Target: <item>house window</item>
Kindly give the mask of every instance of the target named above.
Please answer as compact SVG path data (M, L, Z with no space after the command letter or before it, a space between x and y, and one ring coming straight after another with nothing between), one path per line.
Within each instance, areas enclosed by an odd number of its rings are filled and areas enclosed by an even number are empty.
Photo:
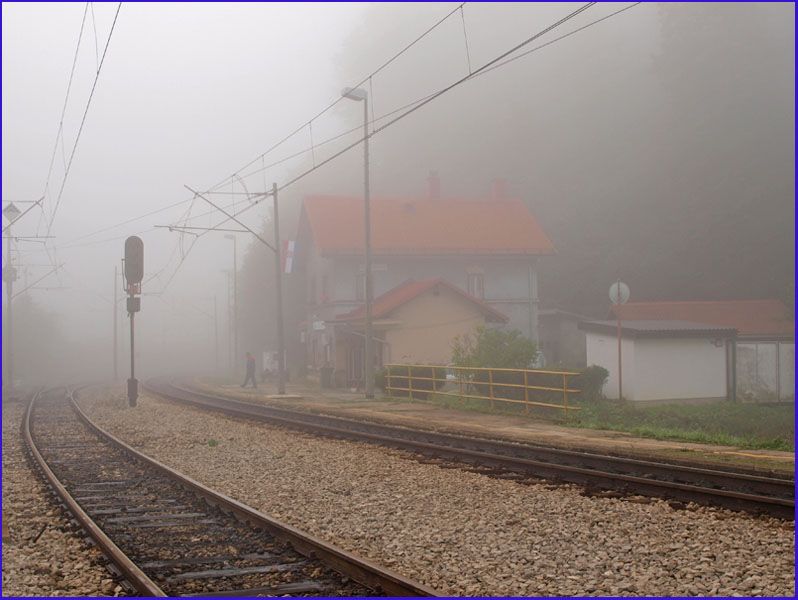
M473 273L471 272L467 274L467 289L468 293L477 298L484 299L484 277L482 273Z

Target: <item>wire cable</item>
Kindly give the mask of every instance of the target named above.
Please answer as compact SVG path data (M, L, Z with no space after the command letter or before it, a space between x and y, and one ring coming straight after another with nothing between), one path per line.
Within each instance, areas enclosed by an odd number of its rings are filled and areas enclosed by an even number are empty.
M75 154L79 140L81 136L86 119L106 56L122 4L123 3L119 1L116 11L106 43L88 100L83 115L67 166L59 191L54 208L49 221L46 235L49 235L58 209L61 201L64 189L71 167Z
M206 192L213 191L226 184L227 180L236 174L251 166L257 162L300 132L306 127L308 123L318 119L341 102L342 98L339 95L337 98L309 119L306 120L299 126L287 135L272 145L267 150L250 161L236 171L231 175L208 189ZM382 71L404 54L456 13L467 2L462 2L456 7L444 16L439 19L413 40L380 65L378 68L362 79L358 83L350 87L359 87L373 77Z
M80 46L84 29L87 13L89 3L87 2L85 7L75 51L67 88L55 140L53 146L44 189L45 197L49 192L49 187L52 170L59 143L63 130L63 122L70 94ZM36 231L38 236L44 211L40 216Z

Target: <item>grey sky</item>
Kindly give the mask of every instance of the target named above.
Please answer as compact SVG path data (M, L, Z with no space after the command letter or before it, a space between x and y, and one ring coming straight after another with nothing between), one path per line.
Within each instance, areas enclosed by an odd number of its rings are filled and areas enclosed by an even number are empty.
M35 293L36 298L69 317L63 320L70 334L85 331L104 336L109 332L85 326L109 307L96 293L111 296L112 269L121 254L124 236L176 219L185 206L77 242L71 248L69 242L91 232L190 197L183 185L209 186L252 158L337 92L341 84L334 80L333 58L361 13L361 5L224 3L170 4L123 4L52 232L60 261L67 262L61 280L71 290ZM3 3L3 200L32 200L41 196L85 4ZM229 267L230 242L220 237L198 245L180 276L184 289L171 297L219 295L222 305L225 282L219 268ZM92 18L89 12L64 125L67 159L97 66ZM178 236L162 231L144 233L148 275L165 265ZM101 55L116 5L95 2L98 47ZM54 201L64 169L59 147L50 187ZM46 263L36 244L27 243L24 263ZM145 323L164 309L156 299L145 299ZM17 226L18 233L34 233L38 219L33 213ZM30 280L44 271L31 269Z
M153 229L153 225L175 223L190 205L195 227L218 223L202 200L191 202L185 183L204 191L227 177L339 96L341 88L364 77L458 3L283 3L132 3L123 5L52 231L58 261L67 265L59 280L68 290L33 292L34 299L60 314L67 333L108 343L113 271L126 236L139 232L145 241L146 277L160 274L145 286L145 294L159 292L176 271L166 295L143 297L141 341L164 355L189 354L213 335L208 316L215 295L225 335L226 275L231 263L232 245L219 234L203 236L176 270L193 238ZM601 227L569 228L576 215L595 211L597 223L613 217L607 198L628 196L639 223L655 208L688 197L670 184L681 184L692 191L711 181L739 190L723 169L756 162L757 156L784 156L788 135L770 135L770 128L783 130L785 118L764 119L761 107L785 105L785 68L771 60L795 33L781 16L795 13L790 7L769 5L760 12L757 35L774 45L745 55L756 56L745 68L722 62L724 52L711 52L746 32L747 10L689 8L700 13L686 39L695 44L707 30L712 36L695 72L700 82L665 83L664 74L685 71L684 56L661 56L664 34L678 40L665 26L669 13L690 22L690 9L646 3L496 72L474 80L373 139L372 188L375 195L419 192L429 169L440 168L445 193L474 195L497 176L507 177L556 238L561 260L568 261L573 242L605 232ZM43 190L85 3L3 3L3 201L36 200ZM468 73L462 20L454 17L374 79L371 100L377 118ZM575 9L580 3L468 3L464 12L473 69ZM96 2L88 13L64 126L64 152L68 158L117 4ZM362 155L358 148L284 195L294 205L302 192L359 193L362 183ZM244 181L251 192L281 182L360 136L357 130L335 142L261 173L257 161ZM360 107L345 101L313 124L314 143L361 123ZM777 183L768 193L779 200L789 173L779 160L766 157L777 176L762 168L750 185ZM627 5L601 3L541 43ZM746 109L713 123L713 103L756 96ZM307 128L263 161L267 164L307 148L311 139ZM63 173L62 149L57 149L46 212L50 214ZM86 238L98 230L181 201L181 206ZM48 261L37 244L22 244L24 265ZM15 229L27 235L46 227L32 212ZM213 199L242 202L242 187L225 185ZM262 205L246 213L246 223L261 228L268 209ZM675 98L667 85L680 88L683 112L670 114ZM754 131L753 144L722 134ZM749 73L760 73L769 87L749 85ZM627 242L646 245L631 227ZM240 257L252 238L239 235ZM42 274L43 267L30 267L29 282ZM729 190L705 191L704 196L725 197ZM727 23L740 23L740 31L724 32ZM721 84L701 87L716 75ZM619 247L626 258L639 253ZM543 294L554 287L544 278ZM651 269L641 265L640 281ZM764 149L759 138L774 141ZM734 161L721 156L730 148Z

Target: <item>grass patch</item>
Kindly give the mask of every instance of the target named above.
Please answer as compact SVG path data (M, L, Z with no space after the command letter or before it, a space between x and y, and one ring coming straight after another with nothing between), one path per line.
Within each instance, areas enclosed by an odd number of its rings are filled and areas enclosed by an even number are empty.
M515 416L547 421L577 428L610 430L630 433L638 437L732 446L749 449L794 450L794 403L757 404L721 402L701 405L673 404L642 406L630 403L605 400L591 401L573 399L573 405L581 410L570 411L565 419L562 410L543 407L530 407L528 413L523 405L496 401L492 407L489 401L429 392L424 400L415 397L415 402L437 405L445 408L497 415ZM387 402L407 402L410 398L381 396L381 400ZM540 401L558 402L559 399L544 398Z
M794 407L793 403L775 404L756 404L721 402L701 405L670 404L651 406L636 405L626 402L606 401L580 403L582 410L570 414L566 424L574 427L623 431L642 437L734 446L751 449L794 450Z
M497 415L518 416L545 420L563 423L565 418L562 409L534 406L525 407L524 405L512 402L504 402L497 399L492 403L488 400L455 396L446 394L431 392L426 392L426 399L420 399L417 395L412 401L439 406L443 408ZM392 397L383 396L379 399L386 402L406 402L411 401L409 397L394 396ZM555 403L559 400L545 399L541 398L540 402L548 402Z
M216 447L220 444L219 443L217 440L213 439L209 439L208 442L208 446L211 447Z

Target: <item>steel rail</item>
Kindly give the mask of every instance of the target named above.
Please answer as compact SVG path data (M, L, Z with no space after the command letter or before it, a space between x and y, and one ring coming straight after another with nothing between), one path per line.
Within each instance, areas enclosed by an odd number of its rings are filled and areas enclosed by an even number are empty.
M39 391L31 400L26 409L23 424L23 435L27 446L35 462L51 488L58 496L69 511L94 541L109 560L113 562L136 591L143 596L154 596L163 597L168 595L124 554L121 550L97 525L81 507L56 476L43 457L33 438L31 428L31 416L35 402L43 392Z
M71 392L69 396L70 404L80 420L96 435L115 446L133 458L144 463L174 482L239 520L266 531L274 537L287 542L299 553L309 558L318 560L325 565L376 592L391 596L438 596L434 590L350 553L258 511L221 493L216 492L183 474L140 452L100 427L91 420L76 402L75 393ZM36 461L52 487L62 499L69 510L139 593L148 596L163 596L167 595L150 578L126 556L77 503L47 464L34 441L31 429L31 417L34 402L30 401L24 420L25 439Z
M509 443L399 427L271 407L230 398L217 396L151 380L145 386L149 391L160 396L239 417L262 420L295 429L346 439L354 439L469 463L476 463L536 476L605 489L612 489L714 505L756 513L763 512L786 519L794 518L794 484L791 480L770 478L754 475L574 451ZM512 455L527 452L531 457Z
M186 488L198 494L210 503L232 513L242 520L256 527L262 527L274 536L288 541L297 551L306 556L319 559L335 570L372 589L383 592L390 596L438 596L434 590L332 545L314 536L309 535L290 525L266 515L244 504L211 489L191 478L138 451L92 422L76 402L75 398L71 396L71 402L79 417L92 431L134 457L148 464Z

